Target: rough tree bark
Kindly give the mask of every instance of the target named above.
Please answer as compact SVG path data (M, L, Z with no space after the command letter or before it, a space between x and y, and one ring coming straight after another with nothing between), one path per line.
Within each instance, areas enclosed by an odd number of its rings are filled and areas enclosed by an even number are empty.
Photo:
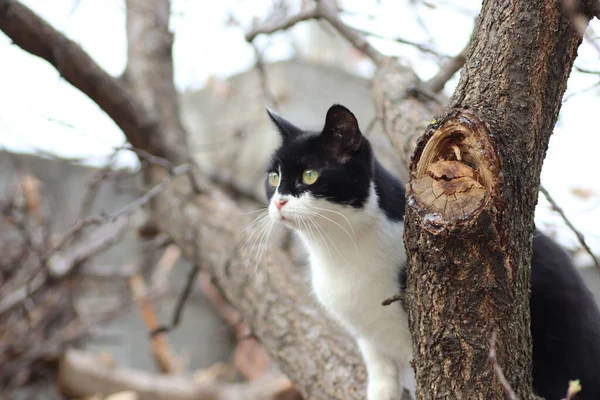
M558 1L546 0L515 2L485 0L480 14L460 82L444 115L430 125L419 141L412 160L408 185L405 239L409 260L408 284L409 316L412 335L418 399L505 399L506 393L489 361L489 342L492 332L497 332L497 359L513 390L522 399L531 398L531 343L529 327L529 269L534 208L537 201L541 167L581 36L570 24Z

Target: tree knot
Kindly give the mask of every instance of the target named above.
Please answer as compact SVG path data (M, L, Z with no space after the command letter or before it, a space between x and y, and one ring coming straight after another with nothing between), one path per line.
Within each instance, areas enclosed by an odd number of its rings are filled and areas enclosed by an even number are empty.
M420 140L417 146L411 168L411 179L408 186L409 205L414 206L421 217L427 230L436 234L447 228L472 221L489 203L490 194L498 185L499 162L495 154L488 127L472 111L462 110L450 114L432 124Z

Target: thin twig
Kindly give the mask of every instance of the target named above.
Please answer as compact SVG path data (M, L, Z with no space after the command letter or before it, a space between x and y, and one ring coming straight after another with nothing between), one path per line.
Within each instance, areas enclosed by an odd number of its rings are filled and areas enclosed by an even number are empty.
M127 150L135 153L142 160L144 160L152 164L158 165L162 167L170 173L173 174L174 165L168 160L164 158L156 156L142 149L134 147L130 145L126 145L115 148L115 151L122 150Z
M392 296L384 300L383 300L381 304L384 306L387 306L395 302L403 300L404 297L403 294L396 294Z
M167 333L179 326L183 312L184 308L191 293L195 282L200 271L199 265L194 265L191 269L187 278L185 286L178 298L172 320L169 325L161 325L151 332L151 337L161 333Z
M118 149L115 149L108 158L105 164L104 168L96 172L88 184L88 187L82 199L78 214L77 220L82 219L88 214L95 199L100 185L103 181L111 175L111 166L119 151Z
M591 74L600 75L600 70L591 70L586 68L578 67L580 66L575 66L575 69L580 72L587 74Z
M420 51L424 53L430 54L434 56L439 59L449 58L450 56L446 54L443 54L433 48L429 45L416 42L404 38L398 37L390 37L386 36L373 32L362 29L351 28L364 35L374 37L383 40L398 42L397 43L414 47Z
M496 331L493 331L491 336L490 343L489 358L493 365L496 374L502 386L506 392L510 400L519 400L516 394L510 385L504 374L496 356L496 343L497 335Z
M53 248L49 251L47 256L59 251L70 239L79 233L79 231L88 226L100 224L115 220L122 215L127 215L143 207L168 186L172 179L180 175L187 174L189 170L189 164L183 164L172 169L172 174L163 179L160 183L156 185L141 197L133 201L118 211L108 214L100 216L93 216L78 220L61 238Z
M563 210L554 200L549 193L544 187L540 185L540 190L547 200L551 205L556 212L560 215L566 224L572 231L576 236L582 246L591 257L596 266L600 271L600 263L598 259L587 244L584 236L570 221L567 217Z
M158 328L158 320L154 306L148 298L148 291L143 277L139 274L134 274L129 280L132 296L139 305L141 314L148 331L153 332ZM158 334L151 337L151 350L156 363L161 372L167 374L175 373L180 369L167 340L164 335Z
M254 50L256 59L254 68L256 69L259 75L259 79L264 98L267 100L268 105L276 110L280 107L276 96L271 89L268 76L261 52L255 44L252 41L251 44Z

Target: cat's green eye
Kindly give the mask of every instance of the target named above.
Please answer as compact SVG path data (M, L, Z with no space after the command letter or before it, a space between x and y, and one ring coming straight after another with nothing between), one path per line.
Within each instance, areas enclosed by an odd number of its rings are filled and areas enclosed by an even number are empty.
M278 186L280 181L280 177L278 173L274 172L272 172L268 174L268 182L271 187L276 187Z
M313 169L306 169L303 173L302 178L302 182L307 185L311 185L315 183L319 176L319 172Z

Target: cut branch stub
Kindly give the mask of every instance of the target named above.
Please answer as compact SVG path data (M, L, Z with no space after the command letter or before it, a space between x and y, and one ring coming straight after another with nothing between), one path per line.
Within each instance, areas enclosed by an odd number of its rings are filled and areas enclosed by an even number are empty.
M416 206L417 213L423 220L424 228L435 235L443 230L475 220L477 216L488 204L491 198L490 193L499 189L499 183L496 179L499 163L493 150L488 127L471 111L460 110L432 123L417 145L414 155L411 173L412 178L408 185L408 198L409 204Z

